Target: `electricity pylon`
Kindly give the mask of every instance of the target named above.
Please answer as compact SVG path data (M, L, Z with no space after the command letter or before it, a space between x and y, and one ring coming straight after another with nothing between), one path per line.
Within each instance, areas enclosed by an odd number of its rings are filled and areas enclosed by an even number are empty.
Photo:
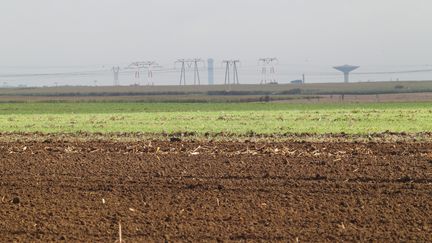
M143 67L146 69L147 69L147 84L149 85L153 85L153 69L156 67L160 67L160 65L154 61L148 61L146 62L142 62Z
M134 75L135 81L138 81L134 84L136 85L140 85L140 71L142 67L142 66L139 62L136 62L129 64L127 68L129 69L133 69L135 70Z
M183 81L183 85L186 85L186 65L188 61L185 59L178 59L175 63L175 64L180 63L181 65L180 83L181 86Z
M142 69L146 69L147 71L147 83L148 85L152 85L153 83L153 68L157 67L161 67L154 61L144 61L142 62L135 62L129 65L128 68L136 69L135 74L135 79L139 80L138 81L138 84L140 84L140 70Z
M118 65L117 67L113 67L112 69L114 76L114 86L119 86L119 76L120 68Z
M175 63L175 64L180 63L181 65L180 84L181 85L186 85L186 73L187 69L191 69L193 65L194 73L194 85L200 85L200 81L199 68L200 64L204 64L204 62L202 59L196 58L194 59L178 59Z
M260 66L262 67L261 72L261 84L267 84L267 82L276 82L275 75L275 65L278 61L278 59L276 58L260 58L259 61Z
M231 85L231 81L230 76L231 78L230 71L232 67L232 69L233 84L239 84L238 71L238 64L241 62L238 60L225 60L222 62L225 66L225 85Z
M204 64L204 61L201 59L194 59L192 60L194 64L194 85L200 85L199 67L199 64Z

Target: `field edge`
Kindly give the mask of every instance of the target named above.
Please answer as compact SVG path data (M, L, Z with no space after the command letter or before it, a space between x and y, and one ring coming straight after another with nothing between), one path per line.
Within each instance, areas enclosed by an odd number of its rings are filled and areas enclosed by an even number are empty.
M432 132L407 133L403 132L400 133L387 131L380 133L360 134L334 133L320 134L298 133L276 134L245 134L241 135L237 134L221 133L207 133L203 134L197 133L132 133L93 133L89 132L67 133L50 133L34 132L30 133L20 132L0 132L0 142L31 142L86 141L109 141L124 142L147 141L168 141L172 142L191 141L201 142L212 141L243 142L386 142L390 143L401 142L408 142L412 143L419 142L432 142Z

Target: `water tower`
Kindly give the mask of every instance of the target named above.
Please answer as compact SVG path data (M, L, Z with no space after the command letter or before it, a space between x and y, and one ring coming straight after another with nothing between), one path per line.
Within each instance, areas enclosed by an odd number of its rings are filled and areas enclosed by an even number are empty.
M338 66L333 68L344 73L344 82L347 83L349 82L349 73L359 68L359 66L344 65L342 66Z
M210 57L207 61L208 65L207 63L208 71L208 83L209 85L213 85L214 83L214 60L211 58Z

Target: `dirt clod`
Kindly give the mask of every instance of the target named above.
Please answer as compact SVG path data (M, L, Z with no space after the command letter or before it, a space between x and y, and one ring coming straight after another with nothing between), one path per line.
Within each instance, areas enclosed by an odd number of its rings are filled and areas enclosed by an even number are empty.
M170 142L180 142L183 140L181 138L177 137L170 137L169 141L170 139Z
M19 197L15 197L12 199L12 203L15 204L19 204L20 202L20 198Z

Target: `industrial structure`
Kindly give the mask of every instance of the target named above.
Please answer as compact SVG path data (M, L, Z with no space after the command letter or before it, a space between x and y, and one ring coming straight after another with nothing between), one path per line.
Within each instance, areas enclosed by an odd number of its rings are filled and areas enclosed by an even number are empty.
M142 66L138 63L140 62L135 62L130 64L125 68L129 69L133 69L134 71L134 77L137 85L140 84L140 74Z
M231 68L232 69L232 73L233 79L232 84L239 84L238 71L238 66L240 62L240 60L225 60L222 62L225 66L225 80L224 84L227 85L231 85L230 72Z
M112 69L114 77L114 86L119 86L119 76L120 68L119 66L115 67L115 65Z
M202 59L198 58L193 58L195 59L179 59L174 63L180 63L181 65L180 84L181 85L186 85L186 73L187 69L191 69L193 65L194 77L194 85L200 85L200 78L199 69L201 65L204 65L204 61Z
M204 65L204 61L202 59L196 58L197 59L192 59L192 60L194 67L194 85L198 85L202 84L200 82L199 67L201 63L202 64Z
M12 73L8 70L4 73L0 73L0 86L7 87L17 87L24 86L28 84L16 82L34 82L36 86L47 86L77 85L111 85L115 86L124 85L142 85L146 84L153 85L154 74L158 76L158 85L167 84L179 84L178 73L180 77L180 85L206 85L223 84L223 75L225 75L225 85L234 84L239 84L239 74L244 78L243 84L281 84L294 81L298 84L322 82L329 82L339 73L331 72L332 68L343 73L345 83L354 82L384 80L394 81L415 79L422 80L430 80L430 73L432 73L432 65L401 65L407 68L396 69L377 66L362 66L360 73L357 69L361 66L346 65L336 66L301 64L289 64L279 63L277 58L273 57L251 59L251 64L240 66L239 60L228 59L222 62L213 58L203 59L196 58L192 59L180 59L175 62L175 66L167 64L163 67L152 61L139 61L124 65L90 65L75 67L62 72L48 68L46 73L38 71L34 73L34 69L30 68L24 72ZM352 80L353 70L356 77L363 77L358 80ZM343 76L339 76L341 83ZM244 63L250 63L246 59ZM194 74L192 79L192 70Z
M274 83L276 83L275 72L275 65L278 61L278 59L273 57L274 58L260 58L258 61L261 67L261 84Z
M141 74L141 69L146 69L147 71L147 85L153 85L153 69L156 67L161 67L154 61L144 61L140 62L135 62L129 65L128 68L131 69L135 69L135 75L134 75L137 82L136 84L139 85L141 84L141 79L140 72Z
M349 76L350 72L351 72L359 68L359 66L344 65L342 66L337 66L333 68L344 73L344 82L347 83L349 82Z
M181 65L180 83L180 85L186 85L186 70L187 60L185 59L179 59L174 63L180 63Z

